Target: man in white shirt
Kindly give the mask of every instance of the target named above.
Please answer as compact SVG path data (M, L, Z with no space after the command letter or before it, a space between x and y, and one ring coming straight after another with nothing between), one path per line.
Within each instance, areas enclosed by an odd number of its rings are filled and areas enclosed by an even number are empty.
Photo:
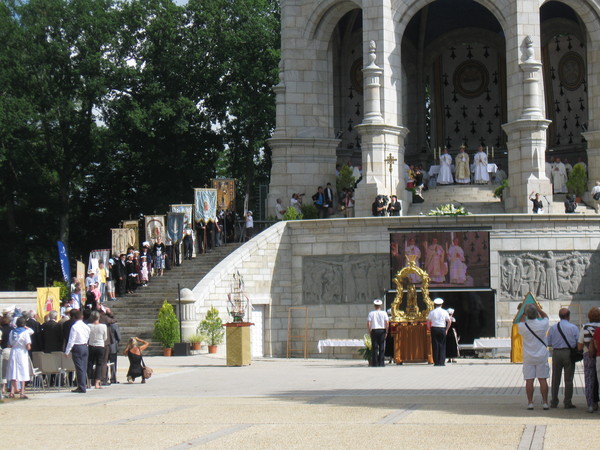
M78 387L71 392L78 393L85 393L87 384L88 345L90 330L87 324L82 321L83 315L80 310L76 310L73 314L74 323L70 330L68 343L65 349L65 355L67 358L71 352L76 371L76 375Z
M594 202L594 207L596 214L598 214L600 209L600 181L596 181L596 185L592 188L591 193L592 198Z
M277 198L275 207L276 215L277 220L283 220L283 217L286 212L286 210L281 203L281 199L279 198Z
M385 358L385 341L389 327L389 319L387 313L381 309L383 302L379 299L375 299L373 302L375 309L368 314L368 329L371 337L372 349L372 367L383 367Z
M533 410L534 381L537 377L540 384L540 389L543 401L543 409L549 409L548 400L548 387L547 380L550 370L548 362L549 354L547 347L546 337L549 327L549 320L547 315L536 304L530 304L525 307L525 310L518 325L519 333L522 337L523 347L523 373L526 384L526 393L528 401L528 405L527 409Z
M570 312L568 308L561 308L558 313L560 322L552 326L549 330L547 340L548 346L553 348L552 359L552 369L551 398L550 406L555 409L559 404L558 395L563 369L564 371L564 409L576 408L572 403L573 387L573 381L575 369L575 364L571 359L571 349L576 349L579 336L579 327L570 322Z
M451 321L448 312L441 307L445 300L439 298L434 299L435 308L428 314L428 324L431 334L433 359L434 361L434 366L445 366L446 354L446 336L451 325Z

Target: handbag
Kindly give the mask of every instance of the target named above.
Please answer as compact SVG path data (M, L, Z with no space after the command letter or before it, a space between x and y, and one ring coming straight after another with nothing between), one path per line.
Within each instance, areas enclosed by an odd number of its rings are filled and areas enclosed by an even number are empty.
M576 348L571 347L564 334L560 327L560 323L557 323L557 328L562 337L570 351L570 358L571 362L576 363L582 360L583 360L583 351L580 351Z
M600 191L598 192L597 192L593 195L593 199L596 200L600 200Z
M143 356L141 360L142 368L142 377L145 379L150 379L153 373L153 369L149 367L146 366L143 360Z

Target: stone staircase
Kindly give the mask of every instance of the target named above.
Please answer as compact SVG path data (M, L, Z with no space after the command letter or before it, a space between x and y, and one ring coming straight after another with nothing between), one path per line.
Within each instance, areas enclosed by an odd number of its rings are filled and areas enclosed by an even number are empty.
M564 212L564 203L567 194L554 194L552 199L554 208L554 214L560 214ZM582 201L583 202L577 203L577 208L575 214L592 215L596 216L595 210L592 205L588 205ZM544 199L544 206L546 205L546 201Z
M152 338L154 322L157 317L158 311L165 299L174 304L178 298L178 283L180 289L186 288L193 289L202 278L219 262L242 245L237 243L230 243L215 249L207 254L202 254L191 260L182 261L181 265L169 271L165 271L162 277L152 277L147 287L138 287L135 294L129 294L114 302L107 302L108 307L113 311L118 321L122 336L122 341L120 347L121 352L128 338L135 336L147 341L151 344L145 355L162 355L162 345Z
M451 203L457 206L464 206L469 213L476 214L505 214L504 206L500 199L493 196L496 185L474 185L470 184L464 185L456 184L458 185L440 185L423 192L424 203L412 204L409 209L407 215L413 216L418 215L427 215L431 210L443 205Z

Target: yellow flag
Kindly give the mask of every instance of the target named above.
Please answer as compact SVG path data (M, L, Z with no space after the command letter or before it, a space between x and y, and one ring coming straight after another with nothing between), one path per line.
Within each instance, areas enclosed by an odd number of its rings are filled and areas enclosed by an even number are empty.
M45 316L51 311L54 310L60 313L60 287L51 287L47 288L37 288L37 321L43 325Z

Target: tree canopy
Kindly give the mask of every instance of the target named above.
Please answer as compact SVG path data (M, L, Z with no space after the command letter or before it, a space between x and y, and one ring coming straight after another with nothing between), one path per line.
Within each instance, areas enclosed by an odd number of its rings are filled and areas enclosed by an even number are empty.
M110 248L110 228L117 227L120 221L146 214L165 213L170 203L191 202L193 187L202 187L217 175L238 178L239 194L252 193L256 184L268 182L271 155L264 144L275 124L275 102L272 88L277 82L279 51L279 13L277 0L192 0L181 6L170 0L2 0L0 7L0 119L0 222L5 231L2 239L8 255L0 259L0 289L20 290L42 285L44 261L49 264L51 278L61 278L55 241L63 240L73 258L86 257L91 248Z

